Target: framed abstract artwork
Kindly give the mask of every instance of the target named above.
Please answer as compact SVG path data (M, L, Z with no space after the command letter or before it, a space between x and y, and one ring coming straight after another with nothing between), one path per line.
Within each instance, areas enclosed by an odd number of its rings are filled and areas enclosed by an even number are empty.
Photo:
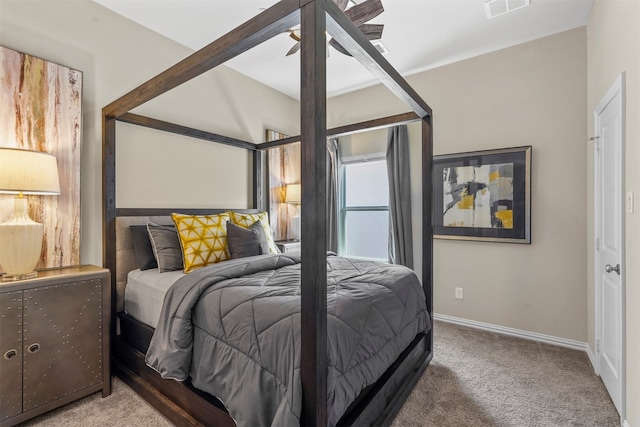
M473 240L531 244L531 146L519 147L480 151L434 156L433 162L434 190L434 237L443 239Z

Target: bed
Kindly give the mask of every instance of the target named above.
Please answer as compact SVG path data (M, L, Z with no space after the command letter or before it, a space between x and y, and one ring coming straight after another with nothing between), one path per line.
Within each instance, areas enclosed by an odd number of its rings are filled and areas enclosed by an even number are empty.
M328 137L401 123L420 120L422 132L422 168L423 180L422 203L422 239L423 261L421 295L426 306L425 322L430 323L432 316L432 239L431 216L431 135L431 109L377 51L332 1L318 0L305 1L283 0L241 26L103 108L104 238L104 265L112 271L112 294L115 304L112 311L113 330L119 333L112 338L114 372L177 425L234 425L241 416L228 410L233 405L251 411L252 402L236 403L222 402L215 396L203 390L200 378L185 377L178 381L163 378L144 361L154 334L154 328L124 312L124 299L128 273L137 269L126 254L130 249L129 225L167 221L173 211L194 215L215 214L228 210L223 208L183 209L179 207L168 209L129 209L116 207L115 169L116 122L124 122L222 143L253 152L253 208L245 210L250 213L262 210L264 197L260 194L261 158L264 149L300 140L302 151L302 199L308 213L302 219L303 236L300 263L295 262L300 281L299 316L300 365L299 371L300 407L299 425L386 425L390 423L431 359L433 342L432 331L424 325L405 344L374 380L346 402L338 399L344 408L336 412L327 403L328 390L333 390L333 381L327 370L333 339L328 333L332 321L327 312L333 305L327 294L331 273L327 273L326 228L326 199L324 190L326 151L324 142ZM302 72L301 135L284 140L256 144L133 114L130 110L299 23L302 33L301 64ZM411 108L411 112L332 129L326 128L325 69L326 30ZM291 257L273 255L280 262L293 262Z
M129 272L125 292L125 314L155 329L146 351L145 362L164 378L191 381L195 387L220 398L238 425L265 425L294 426L299 424L301 393L299 377L300 359L299 297L300 279L300 254L274 254L235 258L206 266L185 274L182 270L159 272L158 268L136 269ZM375 382L419 333L430 331L430 322L421 286L414 272L405 267L341 258L329 253L327 257L328 304L328 423L335 426L349 405L365 387Z

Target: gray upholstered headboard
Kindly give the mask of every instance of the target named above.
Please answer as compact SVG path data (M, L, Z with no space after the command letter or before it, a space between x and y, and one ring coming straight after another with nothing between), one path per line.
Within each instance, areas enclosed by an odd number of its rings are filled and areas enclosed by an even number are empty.
M129 272L138 268L138 266L134 251L130 228L131 225L145 225L149 222L163 225L168 224L173 224L173 219L169 216L123 216L116 218L116 271L114 272L116 284L116 309L118 313L124 311L124 293Z

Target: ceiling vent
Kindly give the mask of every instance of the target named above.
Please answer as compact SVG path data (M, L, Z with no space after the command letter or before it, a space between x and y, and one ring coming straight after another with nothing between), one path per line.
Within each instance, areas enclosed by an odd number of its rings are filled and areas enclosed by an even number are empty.
M530 0L486 0L485 3L485 9L488 20L511 12L516 10L527 6L530 4Z

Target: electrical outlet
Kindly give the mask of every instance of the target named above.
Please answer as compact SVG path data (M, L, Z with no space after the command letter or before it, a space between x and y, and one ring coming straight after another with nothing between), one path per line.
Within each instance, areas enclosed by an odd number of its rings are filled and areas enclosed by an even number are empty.
M455 298L458 299L463 299L463 288L455 288Z

